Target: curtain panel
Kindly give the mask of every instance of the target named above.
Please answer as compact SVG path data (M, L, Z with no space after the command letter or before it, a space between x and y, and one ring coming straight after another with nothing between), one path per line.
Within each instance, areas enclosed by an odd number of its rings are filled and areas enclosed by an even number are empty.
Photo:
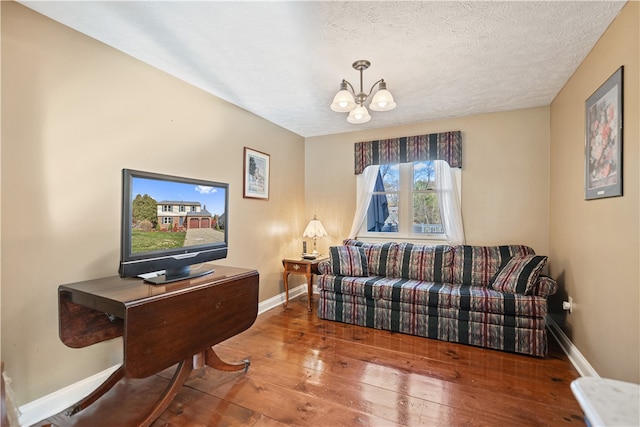
M359 142L355 144L355 175L361 174L367 166L394 163L408 163L427 160L445 160L451 167L462 168L462 144L461 131L451 131L447 132L373 141Z

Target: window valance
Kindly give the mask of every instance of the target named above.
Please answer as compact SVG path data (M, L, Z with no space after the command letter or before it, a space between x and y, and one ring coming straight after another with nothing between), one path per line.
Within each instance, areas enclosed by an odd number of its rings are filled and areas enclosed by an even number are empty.
M355 175L361 174L367 166L392 163L407 163L426 160L444 160L453 168L462 168L462 154L461 131L451 131L439 133L380 140L361 142L355 143Z

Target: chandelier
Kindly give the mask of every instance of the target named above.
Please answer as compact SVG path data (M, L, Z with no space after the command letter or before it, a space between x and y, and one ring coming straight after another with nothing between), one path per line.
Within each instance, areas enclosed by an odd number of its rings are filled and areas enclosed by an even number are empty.
M370 121L371 117L367 109L364 104L368 98L373 92L374 88L378 85L377 91L373 97L369 106L373 111L389 111L395 108L396 105L391 94L386 88L386 83L383 78L375 82L368 93L364 93L363 88L363 71L367 69L371 65L369 60L358 60L352 64L352 67L360 72L360 92L356 94L355 90L350 82L344 79L341 82L339 91L335 96L330 108L336 112L349 112L347 119L348 122L354 124L361 124Z

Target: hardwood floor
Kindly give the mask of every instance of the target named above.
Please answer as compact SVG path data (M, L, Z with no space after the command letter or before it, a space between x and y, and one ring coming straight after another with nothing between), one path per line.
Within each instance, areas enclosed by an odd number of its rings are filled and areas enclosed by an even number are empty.
M261 315L249 330L215 347L221 358L232 363L249 357L252 363L248 372L195 371L170 406L152 426L159 427L231 425L254 426L388 426L397 425L420 426L530 426L585 425L582 412L570 390L570 382L580 376L550 335L550 353L546 360L321 320L313 313L307 313L306 296L290 301L288 308L277 307ZM172 369L136 383L142 397L160 391L169 381ZM36 426L69 426L69 418L59 414ZM114 424L103 417L85 424L95 426Z

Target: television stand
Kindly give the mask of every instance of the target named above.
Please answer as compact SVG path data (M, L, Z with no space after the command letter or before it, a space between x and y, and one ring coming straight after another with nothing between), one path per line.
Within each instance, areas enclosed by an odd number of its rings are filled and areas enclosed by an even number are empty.
M125 425L150 426L170 404L194 368L206 366L225 371L248 370L249 360L238 363L225 363L216 354L213 346L249 328L257 317L259 276L257 271L216 265L215 273L193 279L161 285L150 285L137 278L110 277L59 286L59 332L62 343L73 348L82 348L100 342L122 336L124 353L123 364L95 391L68 409L65 415L66 421L74 426L94 425L97 419L104 425ZM150 377L176 364L177 368L168 386L151 397L145 395L150 404L125 409L126 404L133 405L139 402L141 396L122 396L132 390L131 383Z
M203 276L213 273L215 270L210 264L203 264L195 267L190 266L174 269L167 269L164 274L160 274L148 277L144 277L145 282L158 285L176 282L178 281L187 280Z

